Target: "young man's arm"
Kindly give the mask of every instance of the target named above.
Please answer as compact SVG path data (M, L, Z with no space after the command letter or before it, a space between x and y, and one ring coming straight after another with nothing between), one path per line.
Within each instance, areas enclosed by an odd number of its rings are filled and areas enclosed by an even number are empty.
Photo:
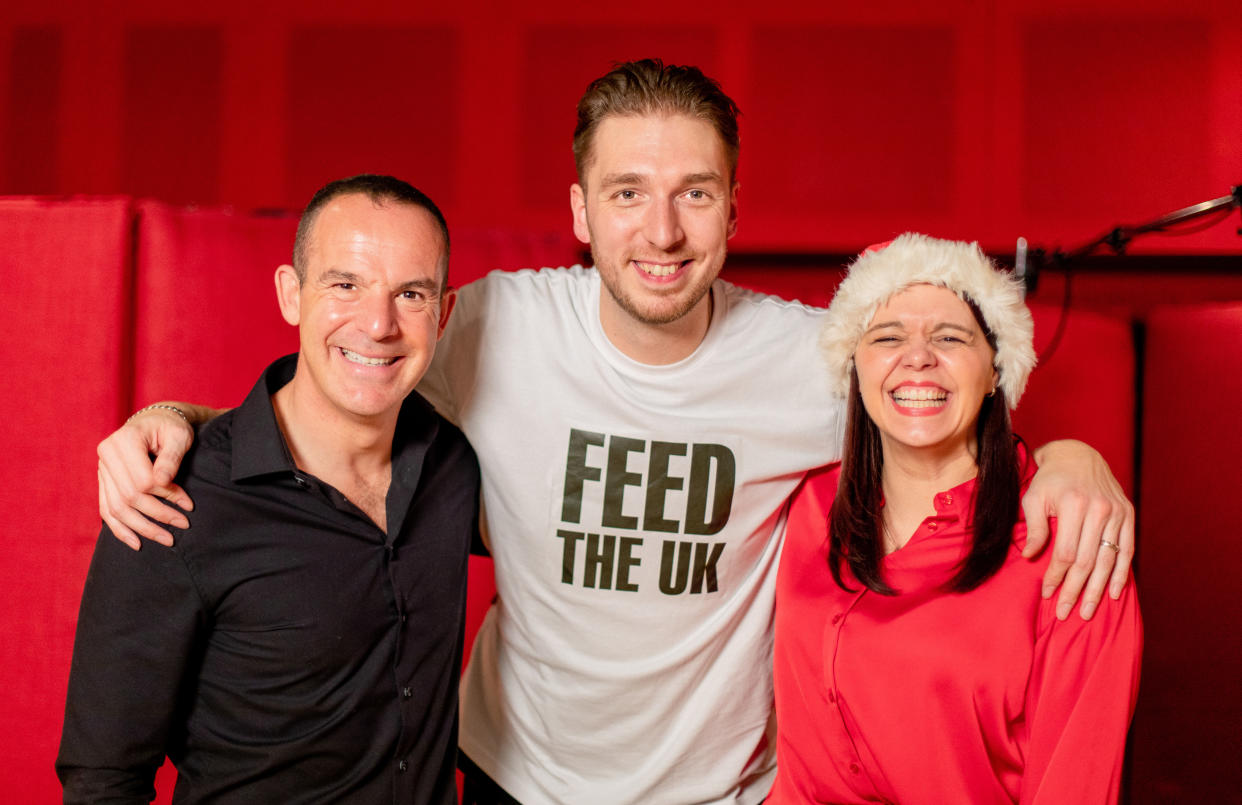
M160 402L141 409L98 446L99 466L98 474L100 515L104 523L117 538L134 550L140 550L142 537L167 546L173 545L172 537L159 523L185 529L188 525L183 513L161 501L168 501L188 511L194 507L191 499L173 480L181 461L194 439L193 425L204 424L225 411L181 402Z
M187 709L181 698L188 663L203 629L202 607L194 585L179 555L159 545L138 553L126 549L105 526L99 536L83 594L78 621L60 749L55 768L64 788L64 803L128 802L147 803L155 796L154 777L166 754L170 736Z
M1049 538L1049 519L1056 518L1057 529L1052 558L1043 582L1043 595L1048 598L1060 586L1056 612L1059 618L1066 619L1082 592L1081 617L1090 619L1108 587L1111 598L1118 599L1127 580L1134 551L1134 510L1101 454L1080 441L1063 440L1048 443L1034 452L1040 468L1022 501L1028 530L1028 539L1024 553L1029 558L1039 553Z
M1101 455L1083 442L1064 440L1049 443L1034 452L1040 467L1023 501L1028 527L1027 556L1033 556L1043 548L1049 537L1048 520L1055 517L1059 523L1053 558L1044 580L1045 597L1060 587L1057 614L1064 619L1082 594L1081 616L1090 618L1108 586L1111 597L1117 598L1127 579L1134 550L1134 510ZM185 520L179 511L161 502L160 497L189 509L190 499L169 481L194 436L189 422L199 423L220 412L175 402L188 413L185 421L175 413L158 407L142 410L100 445L100 511L103 518L131 548L139 549L138 535L169 545L172 537L153 520L179 527ZM127 530L116 529L113 523L119 523Z

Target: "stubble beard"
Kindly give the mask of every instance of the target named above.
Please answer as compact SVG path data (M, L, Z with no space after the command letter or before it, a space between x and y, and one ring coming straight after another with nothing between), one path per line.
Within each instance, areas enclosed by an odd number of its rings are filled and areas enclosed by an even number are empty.
M639 323L650 325L666 325L677 321L689 314L710 291L716 275L705 275L683 293L685 302L669 308L659 302L667 301L665 297L656 295L657 305L648 305L645 309L612 278L620 276L623 271L633 270L628 261L621 265L607 270L599 270L601 263L597 258L594 262L599 273L604 290L626 314Z

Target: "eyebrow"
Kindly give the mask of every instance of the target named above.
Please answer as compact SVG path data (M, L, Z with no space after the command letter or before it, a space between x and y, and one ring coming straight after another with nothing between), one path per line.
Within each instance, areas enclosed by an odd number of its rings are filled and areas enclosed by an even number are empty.
M609 187L619 185L641 185L646 183L643 176L633 171L628 173L619 173L606 175L602 178L600 183L602 187Z
M647 178L643 175L636 172L608 174L601 179L600 186L609 187L620 185L647 185ZM723 177L716 171L705 171L686 175L681 179L681 184L686 185L714 183L723 183Z
M328 269L319 276L319 282L347 282L353 284L359 284L360 279L356 274L338 269Z
M329 269L320 276L319 281L323 283L340 282L345 282L353 284L362 284L361 278L357 275L350 272L338 269ZM438 280L424 279L414 279L401 284L395 289L398 293L413 289L429 291L436 294L440 289L440 284Z
M942 322L933 327L932 332L937 332L946 329L956 330L973 336L976 333L974 329L950 322ZM896 320L885 322L879 322L873 325L864 331L864 335L873 331L893 327L905 330L904 323Z

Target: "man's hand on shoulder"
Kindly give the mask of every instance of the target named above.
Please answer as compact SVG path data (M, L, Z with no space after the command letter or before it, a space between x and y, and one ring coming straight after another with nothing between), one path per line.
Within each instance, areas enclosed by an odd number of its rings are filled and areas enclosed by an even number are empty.
M173 543L172 536L159 523L185 529L189 524L184 514L167 503L172 503L186 511L192 510L193 504L186 492L173 481L180 463L195 437L191 423L203 423L219 413L211 409L179 403L157 403L140 410L98 446L99 466L99 501L101 518L116 537L134 550L139 550L142 537L169 546Z
M1087 444L1073 440L1062 440L1049 443L1036 451L1035 456L1040 467L1022 501L1027 525L1028 540L1023 552L1028 558L1037 555L1048 541L1051 517L1056 519L1056 535L1052 557L1043 581L1043 594L1046 599L1060 586L1057 607L1057 618L1065 619L1082 593L1080 616L1091 619L1107 587L1111 598L1119 598L1127 580L1134 551L1134 508L1101 455Z

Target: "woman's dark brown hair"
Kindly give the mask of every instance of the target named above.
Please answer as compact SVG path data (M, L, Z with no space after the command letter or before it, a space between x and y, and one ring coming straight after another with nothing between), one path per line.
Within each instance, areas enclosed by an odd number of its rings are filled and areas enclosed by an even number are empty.
M856 369L851 371L845 440L839 486L829 517L829 568L838 586L851 590L844 580L842 566L847 564L854 577L867 588L888 596L898 593L884 581L881 566L883 555L882 512L882 450L880 432L863 406ZM976 424L977 463L978 472L974 498L973 540L970 550L945 588L953 592L966 592L979 586L1003 567L1020 505L1021 477L1017 463L1016 438L1012 432L1007 401L1000 387L994 393L984 398ZM996 343L977 305L965 299L994 351Z

